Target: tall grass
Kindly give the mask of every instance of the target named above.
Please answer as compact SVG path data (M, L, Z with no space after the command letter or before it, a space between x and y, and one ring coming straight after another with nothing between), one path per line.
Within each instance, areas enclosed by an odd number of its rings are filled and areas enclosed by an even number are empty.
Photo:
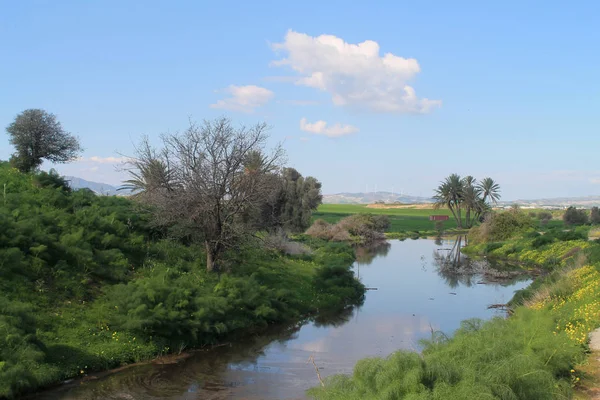
M476 320L465 321L451 340L432 340L426 343L422 354L403 351L397 352L384 359L372 358L362 360L356 365L352 376L334 376L326 379L324 388L312 388L308 394L317 399L455 399L548 400L568 397L571 392L570 371L583 354L580 346L569 338L565 332L554 333L554 317L549 310L532 310L522 307L510 319L496 318L487 322Z

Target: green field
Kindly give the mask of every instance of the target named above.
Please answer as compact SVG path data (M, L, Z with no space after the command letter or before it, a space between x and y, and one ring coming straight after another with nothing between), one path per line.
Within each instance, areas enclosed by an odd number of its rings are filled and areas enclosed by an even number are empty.
M429 220L430 215L447 215L451 218L444 222L444 229L449 229L456 228L456 223L451 213L448 209L441 209L435 210L432 208L428 209L408 208L384 209L370 208L365 205L349 204L322 204L317 211L313 213L313 219L322 219L330 223L334 223L347 216L359 213L370 213L390 216L391 224L389 232L433 231L435 227L434 222Z
M347 216L359 213L369 213L390 216L391 224L390 228L387 232L405 233L414 232L430 232L434 230L435 226L433 221L429 221L430 215L447 215L451 218L444 222L444 230L456 229L456 222L448 209L444 208L440 209L426 208L391 208L387 209L377 208L371 208L366 205L354 204L321 204L317 211L313 213L313 220L322 219L330 223L334 223ZM539 229L544 230L555 227L561 227L565 225L560 218L560 213L555 213L554 219L545 226L540 225ZM538 212L543 210L531 210L531 212Z

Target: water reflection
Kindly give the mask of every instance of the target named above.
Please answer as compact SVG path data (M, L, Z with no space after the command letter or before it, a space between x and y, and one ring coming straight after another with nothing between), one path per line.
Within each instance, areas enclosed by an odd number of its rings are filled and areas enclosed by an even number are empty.
M369 246L360 246L355 249L356 259L356 263L360 265L368 265L372 264L373 260L378 257L383 257L387 256L391 248L391 242L384 241L378 242Z
M398 349L419 350L419 339L431 338L431 329L449 334L459 327L461 320L472 318L487 318L497 315L497 311L487 309L487 305L506 303L516 290L524 288L528 281L502 283L490 281L485 285L476 285L486 276L473 272L482 270L459 253L465 238L439 241L427 240L393 241L374 248L358 249L355 269L366 286L378 290L368 290L364 304L356 308L347 308L332 315L321 314L301 326L281 327L208 351L199 352L179 363L166 365L152 364L130 368L113 375L82 384L78 383L36 396L41 399L290 399L304 399L305 390L320 383L308 359L312 355L323 377L339 373L351 373L356 361L367 356L386 356ZM461 276L460 271L467 271L466 276Z
M467 245L467 239L466 235L460 235L446 240L436 239L435 244L441 247L434 249L432 257L433 263L440 277L443 278L447 285L453 288L463 285L469 287L476 284L487 284L492 282L503 285L512 285L517 282L526 281L530 278L526 273L516 266L512 265L508 263L496 262L484 259L471 259L460 252L463 247Z

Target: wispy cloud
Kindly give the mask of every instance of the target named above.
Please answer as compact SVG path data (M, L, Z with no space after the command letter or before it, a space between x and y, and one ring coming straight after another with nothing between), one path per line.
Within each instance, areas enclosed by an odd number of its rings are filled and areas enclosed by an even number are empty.
M265 88L253 85L241 86L230 85L228 88L224 89L225 92L230 94L232 96L225 99L219 100L215 103L210 105L211 108L220 109L225 109L233 111L238 111L248 113L252 113L257 108L263 106L269 102L274 96L273 92Z
M125 162L128 160L126 157L111 157L113 156L106 157L92 156L87 160L95 163L106 164L113 164Z
M343 125L339 123L329 126L326 121L320 120L313 123L308 122L306 118L302 118L300 122L300 129L304 131L309 132L314 134L323 135L330 137L339 137L351 134L360 131L357 127L350 125Z

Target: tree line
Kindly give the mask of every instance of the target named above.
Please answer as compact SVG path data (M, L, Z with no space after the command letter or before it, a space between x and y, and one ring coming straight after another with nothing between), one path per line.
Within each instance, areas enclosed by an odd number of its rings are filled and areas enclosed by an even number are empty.
M217 270L224 252L257 237L259 232L281 230L292 232L304 231L310 225L312 213L322 202L321 184L315 177L303 177L297 170L284 166L285 154L281 146L267 148L268 126L262 123L249 127L235 127L227 117L201 123L192 122L183 133L161 135L161 147L152 146L148 137L144 137L136 147L134 156L129 158L126 169L130 177L122 188L132 190L134 199L147 208L155 228L162 230L167 236L191 243L203 243L206 253L208 271ZM59 163L73 161L83 152L79 139L63 129L55 115L39 109L30 109L20 113L6 129L15 150L10 160L11 164L23 172L38 170L44 160Z
M486 177L480 183L472 176L461 177L459 174L452 174L443 180L435 190L435 208L448 207L456 221L458 228L471 228L477 220L481 222L485 213L491 209L491 204L496 204L500 198L500 186L492 178ZM465 212L463 221L463 211Z

